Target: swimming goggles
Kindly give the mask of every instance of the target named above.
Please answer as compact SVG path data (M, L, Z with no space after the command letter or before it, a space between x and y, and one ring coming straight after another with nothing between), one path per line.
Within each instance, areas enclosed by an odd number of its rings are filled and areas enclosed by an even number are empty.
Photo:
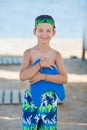
M53 20L49 18L38 18L40 19L36 19L35 23L35 27L38 27L36 26L40 23L46 23L51 24L54 28L55 30L55 24Z

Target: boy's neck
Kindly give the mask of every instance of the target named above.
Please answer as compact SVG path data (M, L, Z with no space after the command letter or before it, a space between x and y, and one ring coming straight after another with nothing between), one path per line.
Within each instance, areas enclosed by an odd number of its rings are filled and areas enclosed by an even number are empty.
M39 43L36 45L38 49L43 50L48 50L50 47L49 43L45 43L47 44L43 43L42 44L40 43Z
M49 45L45 45L37 44L36 47L37 49L43 52L48 52L49 51L51 47Z

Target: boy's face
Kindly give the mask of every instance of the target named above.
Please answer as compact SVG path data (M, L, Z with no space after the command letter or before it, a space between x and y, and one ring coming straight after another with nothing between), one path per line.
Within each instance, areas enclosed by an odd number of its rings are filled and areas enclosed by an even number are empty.
M54 30L52 25L47 23L42 23L38 24L39 25L35 28L37 29L34 29L34 34L37 36L38 42L43 43L49 43L49 42L54 35L55 34L55 30Z

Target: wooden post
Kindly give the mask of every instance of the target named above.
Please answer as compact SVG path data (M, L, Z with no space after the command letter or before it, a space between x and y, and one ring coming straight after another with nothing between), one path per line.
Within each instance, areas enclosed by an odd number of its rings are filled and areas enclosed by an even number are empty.
M85 51L87 50L87 8L86 8L86 16L85 16L84 36L83 36L83 50L82 50L82 59L84 60L85 59ZM86 3L87 4L87 3ZM87 7L87 6L86 7Z
M85 57L85 49L83 47L82 54L82 58L84 61Z

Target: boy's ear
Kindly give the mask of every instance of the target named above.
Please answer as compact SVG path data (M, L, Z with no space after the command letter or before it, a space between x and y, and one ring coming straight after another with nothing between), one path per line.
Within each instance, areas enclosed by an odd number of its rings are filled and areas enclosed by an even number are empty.
M33 32L35 36L36 34L36 29L33 29Z
M53 31L53 37L56 33L56 30Z

